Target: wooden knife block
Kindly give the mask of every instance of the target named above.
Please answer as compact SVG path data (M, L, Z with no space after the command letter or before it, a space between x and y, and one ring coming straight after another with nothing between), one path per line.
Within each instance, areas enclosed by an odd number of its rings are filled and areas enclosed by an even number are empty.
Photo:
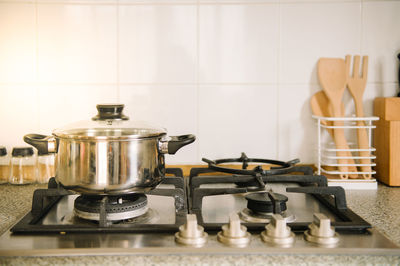
M376 178L382 182L390 186L400 186L400 97L394 97L390 98L376 98L374 101L374 115L379 117L381 119L375 122L376 126L374 137L374 145L376 149Z

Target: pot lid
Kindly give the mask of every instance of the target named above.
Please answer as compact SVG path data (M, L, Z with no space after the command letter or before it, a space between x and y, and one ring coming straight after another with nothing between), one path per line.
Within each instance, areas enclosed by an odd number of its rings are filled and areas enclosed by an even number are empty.
M98 104L96 107L99 113L90 120L76 122L55 130L53 131L53 135L60 138L85 139L106 139L104 140L113 139L129 139L146 138L160 136L167 133L166 129L161 127L155 126L143 121L128 120L130 119L122 113L124 106L123 104Z

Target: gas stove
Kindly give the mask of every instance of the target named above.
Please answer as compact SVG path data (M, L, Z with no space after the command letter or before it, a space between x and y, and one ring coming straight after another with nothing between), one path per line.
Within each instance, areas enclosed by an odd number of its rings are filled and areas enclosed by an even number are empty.
M325 176L313 174L313 168L306 166L298 166L298 159L287 162L273 160L249 158L243 153L239 158L215 160L203 159L208 165L201 168L192 168L189 177L184 178L181 168L167 168L165 177L160 185L144 194L108 195L80 195L64 188L54 178L50 179L47 189L39 189L34 192L31 210L7 232L0 239L0 255L17 255L116 254L166 254L201 253L245 254L294 253L376 254L399 254L399 248L359 216L347 207L345 192L342 187L327 186L327 180ZM228 168L226 164L238 163L239 168Z

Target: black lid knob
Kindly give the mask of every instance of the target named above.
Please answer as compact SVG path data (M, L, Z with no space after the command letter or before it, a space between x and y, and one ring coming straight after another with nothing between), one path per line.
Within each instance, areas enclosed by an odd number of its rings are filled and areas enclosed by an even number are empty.
M97 104L96 107L98 111L98 114L94 117L91 119L96 121L99 120L128 120L129 118L123 114L122 113L124 106L123 104Z
M31 156L35 153L34 152L32 147L14 147L12 151L12 156L15 157L20 157Z
M7 155L7 151L6 147L2 146L0 146L0 156L4 156Z

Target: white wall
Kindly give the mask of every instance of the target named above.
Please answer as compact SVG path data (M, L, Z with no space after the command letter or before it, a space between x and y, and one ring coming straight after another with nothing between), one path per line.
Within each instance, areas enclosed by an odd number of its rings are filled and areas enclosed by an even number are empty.
M197 135L197 142L168 157L168 163L197 163L203 158L238 157L243 150L250 156L289 160L297 157L306 163L314 162L316 131L309 105L310 96L320 88L316 74L316 64L319 57L343 57L347 54L370 55L369 79L365 95L366 114L371 116L373 98L379 96L394 96L397 92L397 54L400 50L400 1L258 0L199 0L122 0L118 1L72 0L0 1L0 144L9 147L23 145L22 136L27 133L37 132L50 134L53 129L77 120L88 119L96 114L95 103L118 102L126 103L126 114L134 119L147 120L165 126L171 135L193 133ZM352 114L352 103L346 95L347 111Z

